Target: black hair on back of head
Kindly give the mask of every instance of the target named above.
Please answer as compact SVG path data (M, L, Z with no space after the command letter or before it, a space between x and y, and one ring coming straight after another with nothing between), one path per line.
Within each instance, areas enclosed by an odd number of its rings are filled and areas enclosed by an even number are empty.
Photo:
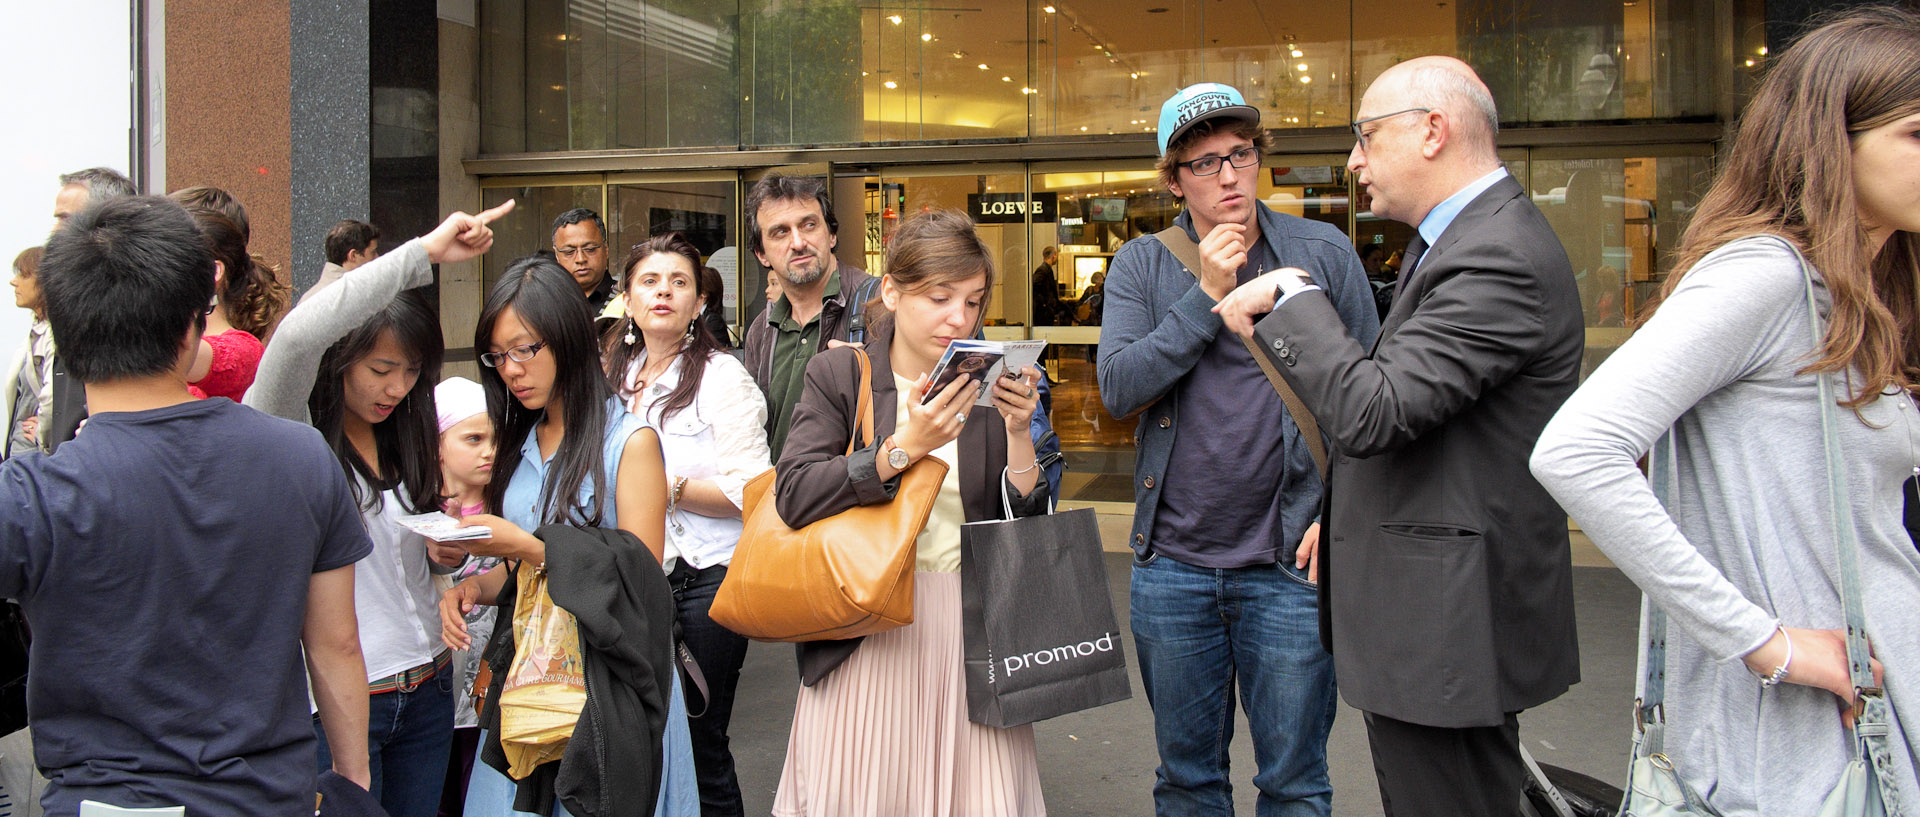
M388 306L331 346L322 356L314 386L309 396L309 412L314 426L322 434L349 475L361 478L349 481L358 504L366 511L380 507L382 491L397 487L403 508L412 514L440 510L441 490L438 423L434 395L444 356L444 342L437 317L424 295L417 290L406 290L396 297ZM345 435L343 422L346 413L344 379L350 368L369 356L382 334L388 332L421 366L417 381L387 419L372 425L384 477L376 476ZM363 495L361 481L373 489Z
M602 370L592 314L574 279L550 257L534 254L513 261L488 294L476 328L474 348L484 353L505 351L491 348L495 327L509 308L544 345L536 354L551 355L556 376L545 411L528 409L510 394L497 367L481 366L481 378L498 441L493 478L485 492L488 509L501 513L505 491L521 459L521 446L547 410L559 407L565 432L541 490L541 522L599 527L609 500L603 449L610 391ZM576 500L583 485L592 485L592 502L584 507Z
M85 383L161 375L178 364L189 332L203 332L207 308L214 295L214 263L193 219L180 206L162 197L114 197L73 215L50 237L38 272L46 311L68 372Z

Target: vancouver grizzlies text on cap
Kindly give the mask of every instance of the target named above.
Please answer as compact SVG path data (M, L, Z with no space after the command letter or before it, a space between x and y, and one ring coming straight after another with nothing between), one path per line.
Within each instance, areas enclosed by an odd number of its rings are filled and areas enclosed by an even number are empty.
M1158 127L1158 140L1160 155L1166 155L1168 145L1196 123L1217 117L1230 117L1258 124L1260 120L1259 110L1246 104L1241 94L1231 86L1217 83L1200 83L1182 89L1163 104Z

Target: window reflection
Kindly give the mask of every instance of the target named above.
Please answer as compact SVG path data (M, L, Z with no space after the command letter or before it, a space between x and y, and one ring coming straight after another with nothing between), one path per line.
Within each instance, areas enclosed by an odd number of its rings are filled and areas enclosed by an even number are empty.
M1398 62L1424 54L1451 54L1468 60L1488 83L1507 123L1595 121L1713 115L1718 94L1741 79L1736 66L1716 60L1713 0L1631 0L1619 3L1390 0L1330 6L1308 0L1158 0L1139 12L1116 13L1102 0L987 0L943 6L827 0L481 0L483 152L494 153L630 148L844 144L856 142L1143 136L1156 129L1159 105L1174 89L1203 80L1236 85L1274 129L1344 126L1367 82Z
M1582 373L1583 379L1630 336L1636 318L1665 280L1672 254L1688 217L1710 180L1711 164L1707 157L1632 157L1624 158L1534 160L1530 185L1534 199L1548 218L1567 251L1579 285L1586 325L1587 347Z

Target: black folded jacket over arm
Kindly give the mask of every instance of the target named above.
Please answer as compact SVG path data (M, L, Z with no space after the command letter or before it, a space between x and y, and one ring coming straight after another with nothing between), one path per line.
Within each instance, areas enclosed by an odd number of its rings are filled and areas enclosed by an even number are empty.
M545 543L549 596L578 620L588 701L561 760L540 766L517 786L515 810L546 814L556 796L575 817L643 817L653 813L662 777L661 749L672 688L671 639L674 609L671 591L658 561L638 538L623 530L546 525L535 534ZM494 673L488 700L497 702L514 654L512 611L517 585L511 578L500 595L500 615L507 626L497 626L484 655ZM482 725L494 739L481 748L481 760L505 774L508 764L499 743L499 706L488 706Z

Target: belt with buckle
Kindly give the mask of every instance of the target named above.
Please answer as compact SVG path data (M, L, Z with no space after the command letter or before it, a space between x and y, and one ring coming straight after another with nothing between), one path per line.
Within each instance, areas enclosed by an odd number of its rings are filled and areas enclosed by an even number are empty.
M442 650L434 660L406 670L369 682L368 689L369 694L377 694L396 691L409 692L449 668L452 651Z

